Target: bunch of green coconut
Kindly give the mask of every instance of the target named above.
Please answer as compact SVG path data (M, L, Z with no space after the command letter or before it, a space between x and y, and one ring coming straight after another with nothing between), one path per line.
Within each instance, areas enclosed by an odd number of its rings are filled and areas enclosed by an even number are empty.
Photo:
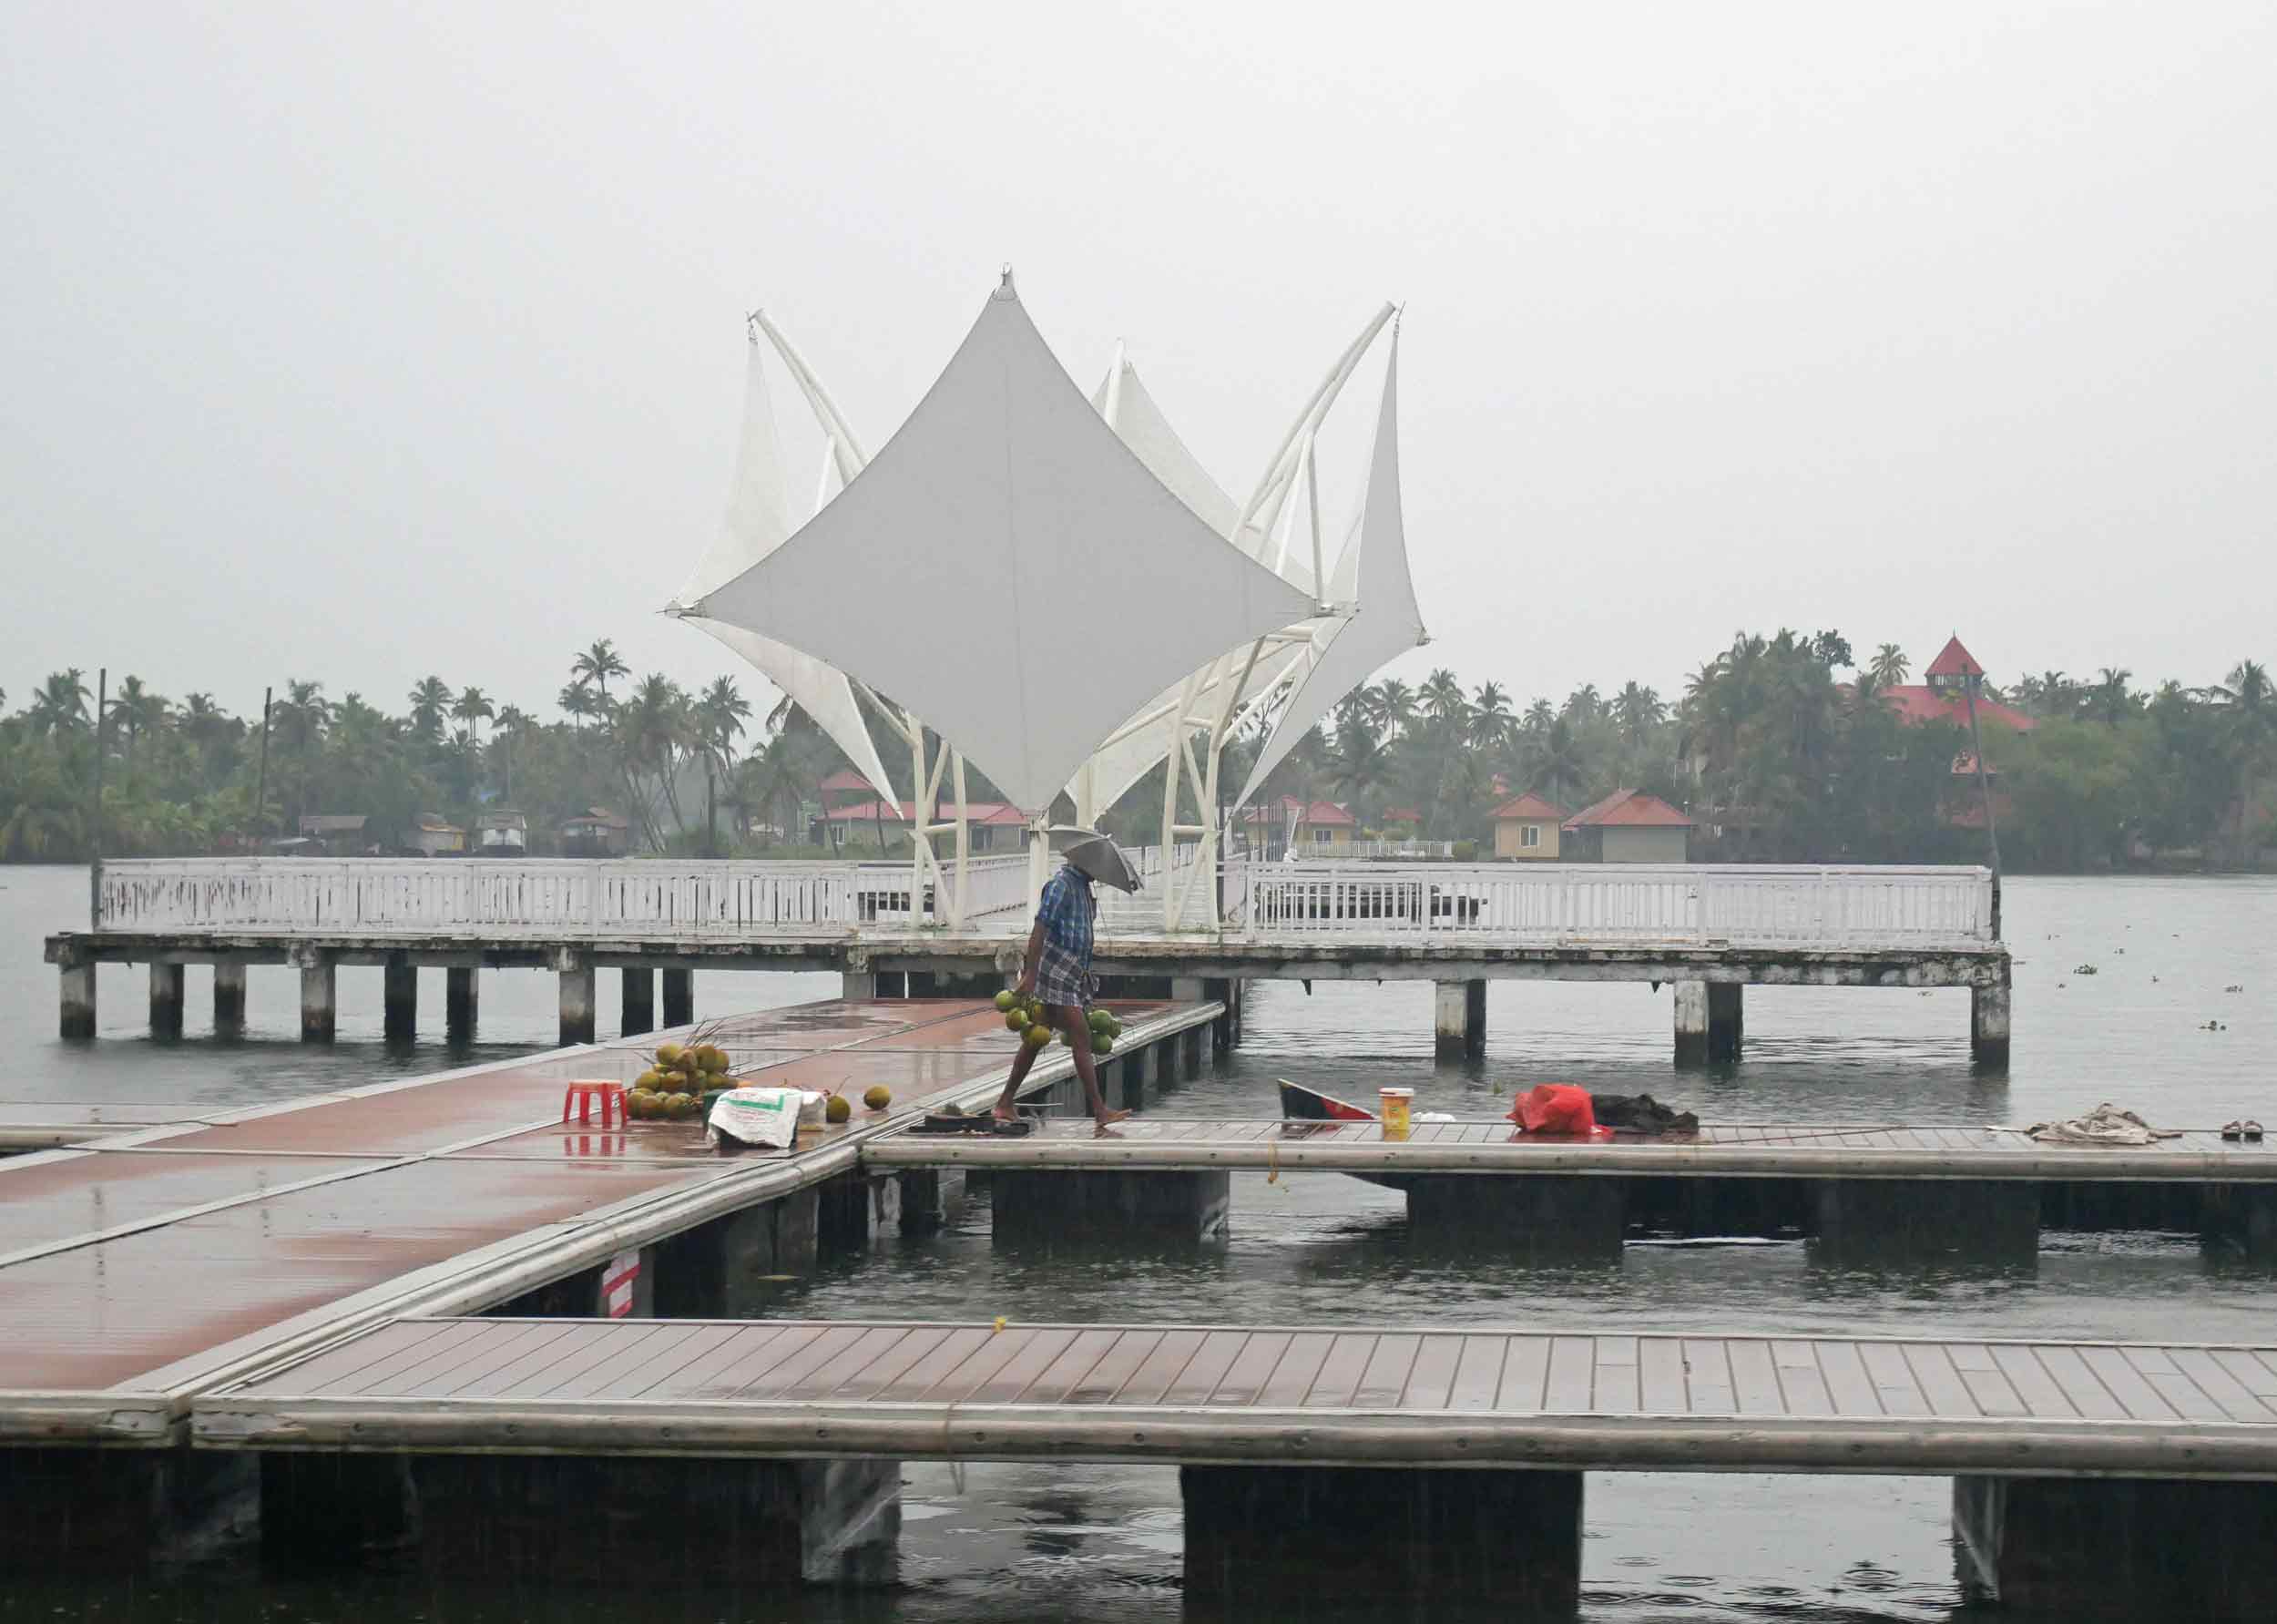
M668 1041L657 1047L654 1065L636 1079L628 1097L628 1111L635 1119L690 1119L702 1114L718 1093L733 1085L728 1075L729 1059L724 1051L712 1044L682 1045Z
M1053 1030L1045 1023L1046 1010L1041 999L1025 998L1007 989L996 995L995 1006L1004 1016L1007 1029L1019 1034L1029 1047L1040 1047L1052 1041ZM1087 1016L1093 1054L1100 1056L1109 1055L1122 1032L1122 1023L1110 1010L1092 1007ZM1066 1030L1057 1035L1064 1045L1071 1041Z

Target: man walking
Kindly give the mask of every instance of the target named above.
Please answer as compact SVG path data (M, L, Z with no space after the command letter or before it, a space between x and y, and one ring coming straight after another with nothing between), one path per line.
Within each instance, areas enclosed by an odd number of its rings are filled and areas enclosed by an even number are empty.
M1047 883L1041 894L1036 919L1026 945L1017 991L1022 999L1040 998L1046 1008L1046 1023L1066 1034L1098 1135L1113 1138L1111 1125L1130 1116L1128 1110L1109 1110L1098 1087L1088 1015L1092 986L1090 971L1096 908L1090 876L1070 860ZM1033 1066L1039 1048L1023 1044L1012 1065L1007 1083L993 1111L997 1120L1014 1121L1020 1087Z

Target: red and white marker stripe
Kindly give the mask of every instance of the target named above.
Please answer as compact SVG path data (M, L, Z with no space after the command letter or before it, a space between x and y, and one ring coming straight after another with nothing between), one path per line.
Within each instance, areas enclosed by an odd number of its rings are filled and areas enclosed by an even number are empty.
M626 1318L633 1312L635 1283L640 1272L640 1252L636 1250L620 1253L610 1259L602 1271L601 1296L608 1318Z

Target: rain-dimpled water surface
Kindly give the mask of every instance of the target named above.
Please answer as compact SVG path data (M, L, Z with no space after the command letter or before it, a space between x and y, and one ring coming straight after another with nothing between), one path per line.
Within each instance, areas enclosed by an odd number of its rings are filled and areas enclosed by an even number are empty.
M1185 1086L1162 1109L1271 1115L1283 1074L1355 1098L1389 1083L1413 1087L1418 1111L1502 1112L1517 1088L1547 1079L1657 1096L1721 1119L1963 1124L2022 1123L2114 1100L2162 1126L2211 1127L2244 1114L2277 1119L2277 885L2269 879L2013 879L2004 906L2016 966L2013 1066L2005 1079L1971 1074L1966 993L1750 988L1743 1061L1711 1074L1672 1070L1669 988L1496 983L1484 1061L1434 1062L1428 985L1258 983L1251 990L1243 1046L1228 1066ZM1688 1329L2002 1337L2265 1339L2277 1330L2277 1282L2200 1251L2192 1235L2048 1233L2032 1272L1845 1273L1812 1264L1801 1245L1629 1246L1617 1268L1525 1267L1411 1242L1400 1196L1337 1174L1234 1174L1230 1238L1200 1250L1094 1246L1046 1258L993 1247L982 1202L945 1234L831 1262L783 1308L802 1315L1256 1323L1394 1321L1419 1325ZM235 1567L166 1583L0 1591L0 1619L345 1619L874 1620L888 1624L1056 1619L1095 1624L1180 1619L1181 1514L1174 1469L1123 1466L907 1466L901 1588L879 1595L716 1594L691 1572L684 1590L599 1596L369 1579L282 1585ZM1942 1620L1956 1609L1945 1479L1594 1474L1587 1480L1584 1619ZM146 985L138 968L101 971L100 1042L70 1047L55 1040L56 977L39 959L39 937L85 918L85 871L0 868L0 1097L215 1108L419 1073L553 1042L553 978L530 972L484 972L481 1042L468 1052L441 1041L440 975L427 973L421 1042L383 1046L377 972L342 971L338 1044L301 1047L294 979L282 968L252 969L246 1038L215 1041L203 972L190 971L188 1037L162 1046L144 1036ZM702 974L695 979L699 1016L836 996L834 976ZM1278 1617L1327 1617L1327 1599L1292 1593ZM615 977L602 977L600 1030L616 1030ZM1442 1606L1434 1624L1469 1624Z

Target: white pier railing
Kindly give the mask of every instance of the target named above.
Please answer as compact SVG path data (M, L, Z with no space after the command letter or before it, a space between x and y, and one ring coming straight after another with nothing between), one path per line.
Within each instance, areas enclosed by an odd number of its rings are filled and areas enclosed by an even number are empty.
M1262 940L1305 936L1418 939L1464 938L1501 943L1765 945L1828 948L1990 944L1994 939L1991 872L1975 867L1505 863L1348 865L1302 863L1228 865L1224 887L1226 930Z
M1992 877L1985 868L1596 864L1233 863L1195 886L1182 935L1210 931L1214 903L1228 940L1449 943L1563 945L1679 945L1838 948L1981 946L1994 942ZM97 930L158 934L587 938L679 936L712 942L909 929L944 923L933 884L913 899L910 867L900 863L271 859L125 860L103 865ZM1026 857L1006 855L971 862L965 919L982 933L1022 930L1029 912ZM1134 852L1149 888L1137 899L1102 893L1101 936L1126 939L1162 935L1160 853ZM1193 848L1178 847L1169 866L1185 870Z
M598 860L320 859L117 860L104 864L98 894L97 931L209 934L593 937L679 935L703 939L758 938L912 923L911 870L903 863ZM968 919L1026 912L1026 860L1018 856L978 859L970 863ZM937 898L930 883L916 900L918 923L933 923Z

